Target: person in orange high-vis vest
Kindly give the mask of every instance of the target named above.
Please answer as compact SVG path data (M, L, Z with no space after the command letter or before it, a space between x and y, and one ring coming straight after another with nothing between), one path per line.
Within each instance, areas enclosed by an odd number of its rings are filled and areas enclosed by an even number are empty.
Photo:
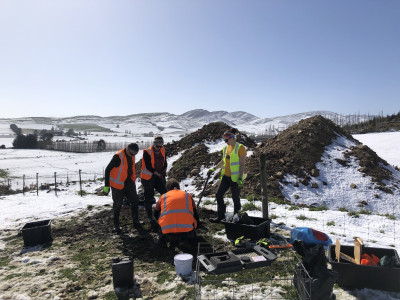
M199 221L195 203L191 195L185 191L181 191L178 181L172 178L167 181L166 186L168 192L162 195L159 199L156 205L154 214L160 227L160 232L159 230L160 237L157 243L164 244L167 238L173 236L173 240L177 239L189 239L194 241L196 237L196 233L195 230Z
M157 224L156 223L152 215L152 206L154 202L154 190L157 190L161 195L167 192L165 185L165 181L167 165L163 138L160 136L156 136L153 141L153 145L147 149L143 149L143 155L141 169L141 181L143 188L144 192L145 204L145 208L147 213L148 219L153 226Z
M114 223L115 231L120 234L121 230L119 224L119 217L124 197L126 197L131 206L131 210L134 226L140 226L138 215L138 199L135 181L136 177L135 170L135 156L139 150L137 143L131 143L125 148L120 150L115 154L105 170L105 185L103 189L104 193L108 195L111 186L113 202Z

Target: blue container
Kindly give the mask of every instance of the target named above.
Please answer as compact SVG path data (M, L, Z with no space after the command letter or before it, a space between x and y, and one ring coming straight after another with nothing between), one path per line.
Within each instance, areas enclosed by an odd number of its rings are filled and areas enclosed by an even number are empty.
M307 227L297 227L291 230L291 243L292 243L296 240L298 240L303 241L305 245L310 246L318 244L322 244L325 246L329 246L327 245L332 244L332 241L327 234L324 233Z

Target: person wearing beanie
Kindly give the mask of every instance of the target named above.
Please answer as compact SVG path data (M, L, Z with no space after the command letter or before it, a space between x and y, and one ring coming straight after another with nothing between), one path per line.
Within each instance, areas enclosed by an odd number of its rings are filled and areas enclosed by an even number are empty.
M154 199L154 191L157 190L161 195L167 192L165 185L166 181L166 174L167 164L165 152L164 141L161 136L156 136L153 141L153 145L147 149L143 149L143 154L141 170L141 181L144 191L145 207L149 222L154 226L156 222L152 214L152 206Z
M221 181L216 194L217 204L217 209L218 213L217 217L209 220L213 222L219 222L225 218L226 208L223 197L230 187L234 206L234 214L238 212L241 208L240 197L240 189L242 188L245 175L245 160L247 153L245 146L238 142L237 141L237 136L238 132L236 128L230 128L229 130L225 131L222 137L227 145L223 146L222 156L222 160L214 167L208 170L208 176L212 175L216 169L221 168L221 175L220 179Z
M136 180L135 165L135 156L140 149L136 143L131 143L126 148L122 149L115 153L105 170L105 184L103 191L107 196L111 187L113 203L114 225L115 231L119 234L121 231L119 224L119 217L124 197L126 197L131 207L131 212L134 226L136 227L140 225L138 215L138 198L135 181Z

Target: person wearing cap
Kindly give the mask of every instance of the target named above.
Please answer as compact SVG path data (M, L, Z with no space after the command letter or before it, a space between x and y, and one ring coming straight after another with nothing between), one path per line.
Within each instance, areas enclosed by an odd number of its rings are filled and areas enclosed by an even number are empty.
M152 215L152 206L154 199L154 191L157 190L161 195L167 192L165 185L165 181L167 165L166 157L165 152L164 141L161 136L156 136L151 147L143 150L143 154L141 170L141 181L144 191L145 207L149 222L153 225L156 223Z
M236 137L238 133L237 129L231 128L223 133L223 138L226 144L223 148L222 155L222 160L214 167L208 170L207 175L209 176L213 174L217 168L222 168L221 172L220 183L216 195L218 214L217 212L217 217L209 220L213 222L219 222L225 218L226 208L224 201L224 195L230 187L234 206L234 214L238 212L241 208L240 197L240 190L243 185L245 170L244 168L245 164L245 158L247 154L245 146L238 142L237 143Z
M197 237L196 230L199 220L199 219L195 203L191 195L184 191L180 190L180 186L177 180L171 177L166 183L167 192L161 196L155 206L154 215L158 222L160 228L158 244L165 244L166 240L168 239L172 241L181 240L186 240L191 241L193 245Z
M124 197L127 198L131 205L131 212L134 226L139 226L138 209L138 199L135 181L136 177L135 168L135 156L139 150L137 143L130 143L127 147L116 152L107 166L105 170L105 184L103 191L107 196L111 185L113 203L114 225L115 231L120 234L121 230L119 224L119 217Z

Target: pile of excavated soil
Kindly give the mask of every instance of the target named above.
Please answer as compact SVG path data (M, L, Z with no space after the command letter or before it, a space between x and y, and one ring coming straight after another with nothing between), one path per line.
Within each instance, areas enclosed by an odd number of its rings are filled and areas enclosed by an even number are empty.
M248 161L248 166L254 171L253 176L248 176L247 184L251 186L256 187L255 192L260 194L259 167L259 155L264 153L266 161L267 182L268 192L269 196L283 198L280 189L279 182L285 183L283 178L287 174L291 174L297 176L303 185L309 185L311 181L312 177L319 177L319 170L315 167L316 163L320 162L326 147L330 145L339 135L354 142L357 146L351 147L345 155L345 161L339 162L345 167L350 161L351 156L356 157L360 164L360 172L372 177L373 181L377 183L380 189L387 192L391 192L382 181L391 179L391 173L384 166L389 165L367 146L361 144L341 128L329 120L321 116L315 116L310 118L302 120L273 138L260 145L255 153Z
M287 173L297 176L300 183L307 186L312 182L312 177L319 177L319 171L316 167L316 163L320 162L326 147L332 144L333 140L341 136L354 142L357 146L351 148L346 152L343 160L337 161L345 167L350 161L350 157L356 157L360 164L360 172L372 177L380 190L391 193L390 189L382 181L391 179L391 172L385 168L388 164L369 148L356 140L348 133L331 121L321 116L315 116L300 121L276 136L258 145L245 134L240 134L239 140L253 153L246 158L246 169L247 177L241 193L242 197L252 196L259 197L261 193L260 172L260 154L264 155L266 163L268 197L283 198L280 187L280 183L285 184L284 178ZM202 190L205 179L198 175L202 166L207 169L218 163L222 157L222 151L210 153L204 143L213 142L221 139L222 133L230 127L226 123L218 122L209 124L179 140L165 145L167 158L184 151L181 157L175 161L167 176L181 180L188 177L194 178L194 184L198 191ZM209 182L203 196L215 194L219 181L219 173ZM137 172L140 172L141 160L137 164Z

